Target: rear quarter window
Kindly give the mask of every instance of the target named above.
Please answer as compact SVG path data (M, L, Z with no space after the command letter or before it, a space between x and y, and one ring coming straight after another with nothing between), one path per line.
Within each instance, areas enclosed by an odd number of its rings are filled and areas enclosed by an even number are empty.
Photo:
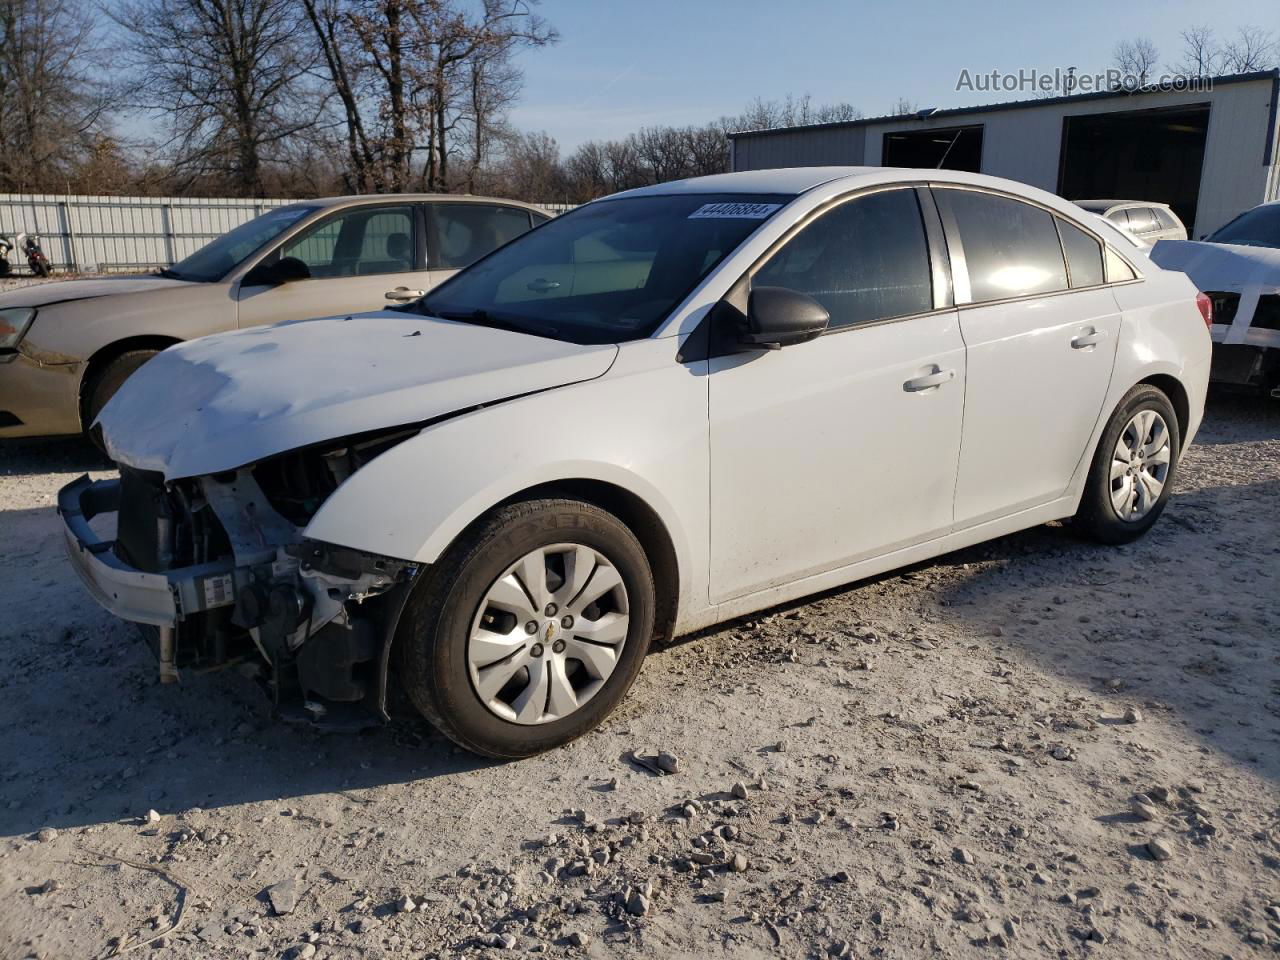
M1070 285L1074 288L1099 285L1105 282L1105 270L1102 246L1094 237L1065 220L1057 217L1057 223L1068 265Z

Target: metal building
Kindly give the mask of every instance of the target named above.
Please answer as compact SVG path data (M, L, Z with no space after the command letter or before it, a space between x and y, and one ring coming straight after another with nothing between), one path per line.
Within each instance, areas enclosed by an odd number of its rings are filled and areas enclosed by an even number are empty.
M1169 202L1197 239L1257 203L1280 198L1280 145L1277 141L1277 102L1280 98L1280 70L1207 79L1200 90L1148 89L1097 93L951 109L927 110L917 114L730 134L733 170L822 165L874 165L960 169L1016 179L1073 199L1114 198Z

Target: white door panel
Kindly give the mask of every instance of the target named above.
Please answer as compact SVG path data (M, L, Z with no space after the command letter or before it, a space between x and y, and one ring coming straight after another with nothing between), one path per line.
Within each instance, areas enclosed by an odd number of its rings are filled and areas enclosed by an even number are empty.
M1110 288L1094 288L1025 300L962 308L959 322L968 351L963 439L955 501L955 521L958 528L1047 502L1063 494L1084 455L1109 384L1120 331L1120 312Z
M450 269L434 268L429 273L429 289L442 283L459 272L457 269Z
M711 600L715 603L941 535L950 530L966 376L965 352L955 311L836 331L804 344L713 359L710 363L711 531Z

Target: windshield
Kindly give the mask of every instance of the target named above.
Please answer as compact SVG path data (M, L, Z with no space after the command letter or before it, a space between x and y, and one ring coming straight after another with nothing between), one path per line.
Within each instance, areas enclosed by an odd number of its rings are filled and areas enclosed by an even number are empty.
M435 289L416 308L430 315L504 327L578 343L611 343L647 337L715 266L793 197L789 195L647 195L594 202L559 217L521 236Z
M1207 237L1208 242L1280 248L1280 204L1268 204L1251 209Z
M179 279L204 282L218 281L253 253L276 238L288 228L319 208L305 205L290 205L269 211L235 228L212 241L172 267L161 271L162 275Z

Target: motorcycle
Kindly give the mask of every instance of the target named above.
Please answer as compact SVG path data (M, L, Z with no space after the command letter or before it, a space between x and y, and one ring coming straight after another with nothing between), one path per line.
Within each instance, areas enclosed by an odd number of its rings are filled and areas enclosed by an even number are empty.
M14 247L7 237L0 235L0 277L8 277L11 273L11 266L7 256Z
M48 277L51 272L50 264L40 245L38 235L19 233L17 237L17 245L26 257L29 267L34 275L40 277Z

